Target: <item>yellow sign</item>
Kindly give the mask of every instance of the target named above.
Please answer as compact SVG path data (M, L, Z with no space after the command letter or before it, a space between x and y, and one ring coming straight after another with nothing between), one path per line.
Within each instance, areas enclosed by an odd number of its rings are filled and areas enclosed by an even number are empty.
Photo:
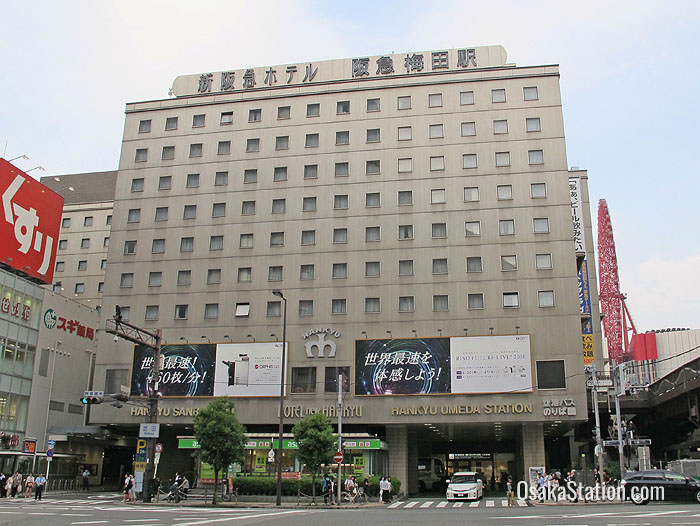
M357 475L360 475L364 473L365 464L365 460L364 456L353 456L354 473Z
M133 462L134 472L142 471L145 472L146 468L146 462Z
M264 472L266 471L267 457L263 456L256 456L255 461L255 472Z
M582 337L582 342L584 361L584 365L591 365L595 359L594 342L594 338L592 334L583 334Z

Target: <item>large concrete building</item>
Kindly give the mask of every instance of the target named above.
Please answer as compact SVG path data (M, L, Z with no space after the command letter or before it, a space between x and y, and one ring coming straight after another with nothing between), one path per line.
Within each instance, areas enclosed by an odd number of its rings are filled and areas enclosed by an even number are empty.
M568 170L557 65L522 67L507 63L505 49L495 46L283 65L177 77L172 99L127 103L102 302L104 315L120 305L123 318L147 329L161 328L166 342L166 374L161 383L172 388L161 401L163 463L190 463L184 437L192 435L192 415L214 395L236 395L236 412L252 437L243 471L262 471L278 418L280 353L285 309L288 350L285 432L305 414L322 410L335 421L338 375L342 377L344 430L357 439L346 445L358 470L392 475L404 481L403 491L416 492L436 470L476 469L498 480L504 471L525 478L531 466L566 467L579 455L571 437L574 426L587 418L582 325L588 325L588 352L601 347L595 266L588 267L589 311L583 318L577 276L582 260L593 261L586 172ZM133 394L145 394L148 358L127 343L100 338L95 383L109 393L130 384ZM105 405L94 408L92 421L133 435L145 412L138 407L116 409ZM211 362L184 379L180 364ZM267 377L247 368L250 360L272 371ZM572 223L572 192L580 202L575 227ZM194 386L178 392L178 381ZM285 470L299 469L286 458Z

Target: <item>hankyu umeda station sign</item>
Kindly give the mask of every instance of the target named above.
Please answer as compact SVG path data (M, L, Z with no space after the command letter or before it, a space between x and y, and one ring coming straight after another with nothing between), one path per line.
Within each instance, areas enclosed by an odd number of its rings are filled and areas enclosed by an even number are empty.
M171 89L171 94L177 97L246 91L267 90L292 86L303 86L342 80L354 81L377 80L385 78L412 76L498 67L506 66L506 50L501 46L485 46L447 50L414 52L360 57L328 61L287 64L178 76L175 80Z

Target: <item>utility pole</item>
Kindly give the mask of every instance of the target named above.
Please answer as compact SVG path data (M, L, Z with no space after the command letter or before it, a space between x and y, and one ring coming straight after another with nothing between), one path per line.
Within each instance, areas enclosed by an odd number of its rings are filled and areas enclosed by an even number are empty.
M615 364L613 373L616 415L617 421L617 434L620 468L620 479L624 478L625 474L625 464L624 445L622 431L622 418L619 399L621 394L624 393L624 363Z
M343 453L342 442L342 413L343 409L342 394L342 376L339 372L338 377L338 382L337 386L338 390L338 452ZM342 467L343 459L338 464L337 496L337 505L340 506L341 501Z
M602 476L604 469L604 450L602 444L598 398L598 380L595 362L593 362L591 367L592 381L592 398L594 407L595 421L595 432L596 446L595 451L598 461L598 467L600 476L602 482Z
M149 411L146 419L146 423L157 423L159 399L158 388L158 379L160 371L162 333L161 329L156 329L152 332L143 329L122 320L120 307L116 305L114 318L106 320L106 332L115 335L115 342L120 337L136 344L145 346L153 351L153 362L151 378L149 383L148 404ZM154 491L153 482L155 470L154 457L157 438L147 438L146 469L144 475L143 502L151 502L152 491Z

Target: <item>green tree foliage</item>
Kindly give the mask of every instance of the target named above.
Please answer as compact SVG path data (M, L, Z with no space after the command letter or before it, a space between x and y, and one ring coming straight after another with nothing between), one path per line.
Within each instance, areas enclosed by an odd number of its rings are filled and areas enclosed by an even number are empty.
M234 403L226 399L214 399L194 417L194 434L201 447L195 453L201 460L213 466L215 477L213 505L217 503L219 472L226 469L231 463L243 461L245 452L244 448L246 440L244 427L238 420L234 414Z
M323 464L331 464L337 443L337 439L333 432L329 419L321 413L314 413L304 418L293 427L292 431L298 446L296 457L305 464L312 476L312 499L315 500L316 488L315 479Z

